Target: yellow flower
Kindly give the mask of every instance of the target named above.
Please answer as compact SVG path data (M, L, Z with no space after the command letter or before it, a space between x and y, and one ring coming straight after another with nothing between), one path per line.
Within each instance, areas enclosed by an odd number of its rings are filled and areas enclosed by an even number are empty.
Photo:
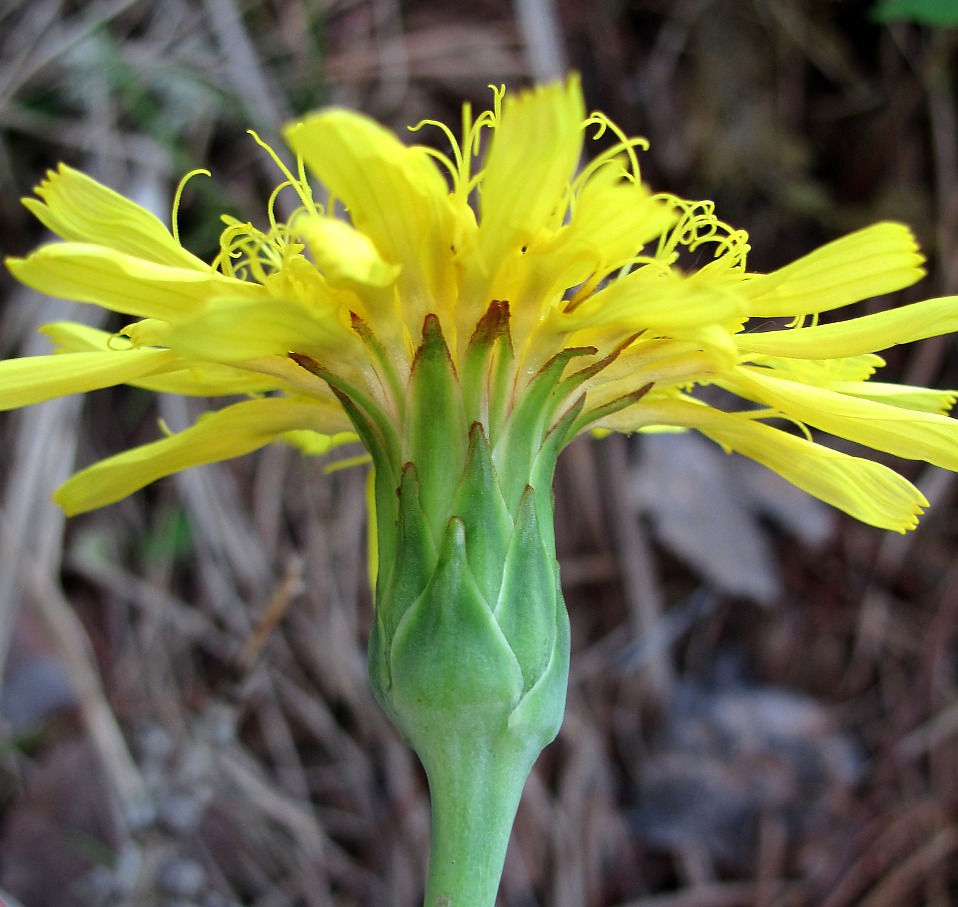
M540 448L552 436L559 447L584 430L697 429L726 448L753 457L812 494L869 523L901 531L913 527L925 501L912 485L886 466L822 446L811 438L812 428L874 449L958 471L958 427L946 414L957 394L868 383L884 349L958 328L958 297L935 299L859 318L820 325L818 314L908 286L922 277L922 258L907 227L882 222L837 240L768 275L747 271L748 236L717 219L711 204L653 192L641 181L637 153L644 141L627 138L601 114L586 115L577 78L509 96L495 92L493 108L475 117L465 105L460 139L438 122L451 147L448 154L402 141L358 112L324 110L289 126L285 137L300 161L276 189L296 193L300 206L287 223L277 222L271 202L265 229L226 218L219 256L209 265L188 252L161 222L138 206L67 166L50 173L26 205L62 241L7 263L15 277L42 292L103 306L133 320L116 335L66 323L47 327L57 355L0 362L0 409L122 383L173 393L248 398L206 415L193 427L90 466L70 479L55 496L70 514L103 506L177 469L243 454L279 439L322 453L360 434L377 459L377 444L401 467L407 453L410 380L430 323L447 348L461 387L465 422L481 425L498 468L521 427ZM695 396L695 387L718 386L741 404L720 410ZM618 140L579 169L585 141L609 130ZM526 395L542 392L534 416L517 417ZM325 206L315 201L307 170L329 190ZM767 330L769 318L787 318L790 326ZM356 406L374 427L358 424ZM489 341L477 355L480 334Z

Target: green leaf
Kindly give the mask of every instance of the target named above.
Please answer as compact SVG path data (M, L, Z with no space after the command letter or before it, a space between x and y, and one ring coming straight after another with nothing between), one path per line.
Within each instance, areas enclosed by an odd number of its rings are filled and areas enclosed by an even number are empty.
M945 27L958 26L958 0L880 0L873 9L872 17L879 22L907 21L937 27Z

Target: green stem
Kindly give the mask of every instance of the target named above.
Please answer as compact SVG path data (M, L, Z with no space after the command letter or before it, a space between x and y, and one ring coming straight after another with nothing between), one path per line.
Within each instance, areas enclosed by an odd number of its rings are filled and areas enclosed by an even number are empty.
M502 873L509 838L524 785L538 752L532 752L508 732L489 742L480 734L466 736L470 739L448 740L441 756L426 766L432 804L431 850L424 907L494 907Z

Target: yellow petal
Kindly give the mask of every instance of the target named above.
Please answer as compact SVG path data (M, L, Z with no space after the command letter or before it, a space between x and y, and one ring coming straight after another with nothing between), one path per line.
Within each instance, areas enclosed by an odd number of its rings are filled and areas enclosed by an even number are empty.
M806 492L864 522L877 527L902 532L916 527L918 518L927 502L921 493L898 473L879 463L845 454L758 422L746 419L729 420L721 427L701 427L700 431L727 448L737 451L766 466Z
M129 382L168 366L175 358L175 354L166 350L129 350L114 352L87 352L17 358L0 362L0 410L8 410L61 396L86 392Z
M61 298L96 304L113 311L135 316L171 321L191 313L199 304L216 295L228 295L246 298L263 296L262 286L226 277L209 269L202 271L171 267L137 258L102 247L71 242L43 246L24 259L8 259L6 263L12 274L20 281L43 293Z
M775 356L760 356L755 364L771 369L774 376L784 378L802 383L833 388L837 382L864 382L878 369L886 364L882 358L872 353L835 359L799 359Z
M181 246L162 222L150 212L81 172L61 164L57 170L48 172L46 178L35 190L41 201L29 198L23 200L24 205L50 230L67 241L98 244L135 257L170 266L206 271L209 267Z
M633 260L647 242L662 233L676 219L673 210L660 199L653 197L645 186L623 178L624 170L610 162L601 167L577 194L569 222L553 235L531 245L526 253L513 257L513 264L502 268L490 291L493 297L518 301L528 286L533 310L542 310L546 302L588 281L592 286ZM517 304L515 316L523 317Z
M289 359L272 356L265 359L244 360L241 368L202 359L194 359L178 356L161 368L145 377L125 382L132 385L155 391L194 396L229 396L255 394L284 389L292 393L302 393L335 403L334 396L325 383ZM81 352L126 350L132 348L131 339L121 334L113 334L73 322L59 322L44 326L39 330L49 337L59 352ZM145 336L152 333L152 339L164 346L169 333L169 326L164 322L146 320L125 329L149 346Z
M132 345L128 338L77 322L63 321L46 324L38 330L49 339L58 353L123 351L130 349Z
M335 108L320 112L286 128L284 135L290 146L320 178L335 198L343 202L356 229L368 236L385 262L402 265L401 281L405 291L414 297L425 292L435 296L449 278L450 250L455 234L447 182L425 149L403 145L395 135L371 119L351 111ZM426 310L417 319L420 326Z
M618 280L612 281L604 288L585 300L570 313L556 313L555 320L564 330L577 330L604 325L615 325L625 336L634 331L648 330L668 335L737 320L743 315L742 301L735 292L724 286L709 286L654 267L643 267Z
M507 252L528 244L549 222L565 198L580 155L583 138L584 103L579 79L571 76L566 82L541 86L506 98L501 120L496 126L480 184L479 246L487 267L494 272Z
M619 268L636 255L650 241L662 235L677 219L673 208L660 198L654 197L646 186L626 178L624 169L611 161L596 171L577 194L569 223L561 232L564 253L570 256L584 254L589 248L600 255L608 273Z
M918 490L899 474L880 464L865 459L847 455L762 423L742 414L722 412L693 401L643 401L634 406L600 422L598 427L621 431L635 430L645 426L680 426L697 429L727 449L734 450L766 466L806 492L864 522L877 527L902 532L915 528L919 516L927 502Z
M333 218L317 216L304 216L296 220L295 227L307 244L315 262L330 283L350 287L386 287L394 281L401 269L399 265L389 264L381 257L370 239L348 224Z
M184 367L162 372L137 380L126 382L134 386L159 393L166 393L188 396L210 397L260 394L283 388L281 382L263 375L217 363L190 363Z
M714 358L701 349L701 345L683 341L653 341L649 343L638 342L624 351L590 383L587 405L589 409L599 407L651 383L657 393L674 387L685 387L693 383L707 383L717 372Z
M741 291L749 301L748 311L751 316L768 317L789 317L823 312L871 297L895 291L911 285L924 275L923 258L911 232L904 225L886 222L873 225L831 242L790 264L767 275L757 276L742 283Z
M736 343L743 351L801 358L834 359L887 349L894 346L948 333L958 330L958 295L928 300L873 314L829 324L756 333L743 333L736 335Z
M337 361L348 361L349 356L362 355L363 348L356 335L341 325L339 311L312 307L291 299L238 300L217 299L197 308L194 315L155 333L155 323L141 323L123 329L138 343L161 343L172 348L185 357L217 362L231 363L277 355L284 356L293 351L320 358L331 351L335 352Z
M54 499L70 516L118 501L160 478L193 466L221 461L244 455L268 444L284 433L292 430L307 429L325 434L339 433L349 427L341 410L300 399L271 397L238 403L204 415L190 428L157 441L124 452L94 464L71 477L55 492Z
M726 383L727 388L740 395L765 404L810 426L864 445L908 459L920 459L953 471L958 470L958 421L933 413L900 409L894 406L774 377L752 367L740 367Z
M155 391L190 396L226 396L262 393L282 388L285 383L274 377L217 363L186 361L179 357L174 357L158 371L141 378L131 379L124 382L133 386ZM95 352L115 352L131 349L132 345L128 337L73 322L58 322L43 326L40 331L50 339L58 353Z
M904 385L868 381L866 382L837 382L829 385L829 389L838 393L851 395L905 409L944 415L950 411L958 398L958 390L940 390Z

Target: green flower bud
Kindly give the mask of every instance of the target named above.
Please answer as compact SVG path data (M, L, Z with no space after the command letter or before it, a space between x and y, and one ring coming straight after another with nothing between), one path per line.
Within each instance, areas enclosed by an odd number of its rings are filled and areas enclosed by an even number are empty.
M430 531L430 520L422 506L422 489L414 463L406 464L399 489L395 556L378 597L376 624L370 643L371 676L379 700L428 767L435 736L445 736L457 728L471 732L482 726L490 733L514 735L519 743L537 753L556 735L563 714L568 663L568 622L558 582L558 568L551 542L539 530L535 489L528 485L513 516L505 505L482 427L472 426L466 464L437 546Z
M561 372L578 351L567 351L547 364L513 408L506 398L506 384L495 379L513 368L507 306L495 302L477 327L458 374L436 318L428 316L410 374L399 427L340 381L334 385L374 458L374 496L379 550L375 621L369 644L370 675L378 700L421 759L430 781L434 820L428 904L443 904L444 892L474 891L476 905L493 902L511 826L524 782L538 754L558 733L564 710L569 664L569 624L560 588L554 543L551 483L555 459L581 408L568 402L576 383L562 383Z
M568 623L560 589L552 532L551 473L534 475L535 456L512 457L499 470L482 421L468 422L467 409L476 409L476 402L467 403L437 320L428 318L410 377L398 488L377 484L376 506L381 535L376 621L370 644L371 673L377 697L429 769L436 736L447 736L457 729L515 736L517 746L537 753L556 735L563 714L568 660ZM491 323L478 327L471 363L487 359L501 332ZM528 450L531 438L513 428L512 433ZM511 473L517 464L523 472L518 478ZM500 482L500 472L508 472L508 482Z

